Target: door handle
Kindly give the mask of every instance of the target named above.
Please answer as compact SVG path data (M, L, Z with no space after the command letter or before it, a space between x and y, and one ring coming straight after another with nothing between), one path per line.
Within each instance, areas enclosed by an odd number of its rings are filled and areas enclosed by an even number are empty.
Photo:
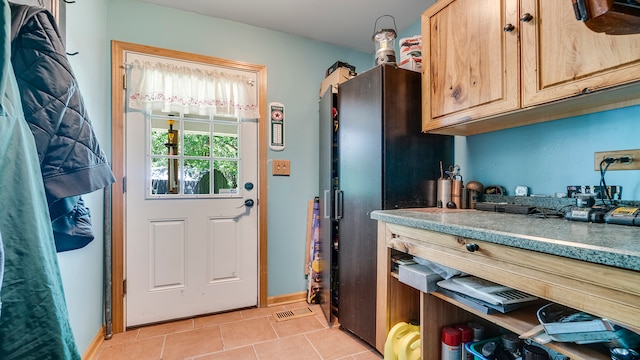
M324 190L324 201L323 205L324 209L324 219L329 219L331 215L330 213L331 209L330 198L330 190Z
M236 209L240 209L244 207L245 208L241 213L237 214L234 216L227 215L223 215L213 216L213 218L232 218L234 219L245 215L249 215L251 210L247 210L251 208L255 205L255 201L252 199L247 199L242 202L243 203L236 207Z
M343 218L343 191L339 190L335 190L335 216L336 220L339 220Z

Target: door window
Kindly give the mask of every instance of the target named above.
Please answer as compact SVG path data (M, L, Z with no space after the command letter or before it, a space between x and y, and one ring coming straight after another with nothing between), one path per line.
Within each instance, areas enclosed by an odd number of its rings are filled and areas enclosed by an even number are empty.
M239 196L240 170L240 136L238 119L233 117L185 115L177 113L158 113L147 115L148 130L147 163L148 187L147 198L205 198Z

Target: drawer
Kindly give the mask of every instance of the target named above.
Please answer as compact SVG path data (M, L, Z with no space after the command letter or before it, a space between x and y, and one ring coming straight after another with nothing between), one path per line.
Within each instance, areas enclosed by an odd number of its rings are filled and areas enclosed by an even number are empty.
M539 297L599 316L611 319L633 329L640 329L640 272L607 266L524 249L393 224L386 223L386 243L388 247L401 251L535 295ZM475 244L478 248L472 252L466 249L468 244Z

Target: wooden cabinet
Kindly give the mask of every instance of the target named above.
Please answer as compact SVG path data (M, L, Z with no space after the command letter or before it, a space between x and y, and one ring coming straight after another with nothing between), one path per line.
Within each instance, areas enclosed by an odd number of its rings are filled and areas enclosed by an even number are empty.
M519 52L517 31L503 32L503 24L517 22L517 1L473 0L441 1L425 12L422 18L423 36L423 58L426 54L430 66L423 67L423 115L423 124L426 130L455 124L466 119L480 118L520 108L519 85Z
M440 359L440 331L443 326L470 320L491 323L519 334L527 332L539 323L535 315L536 307L520 309L509 313L487 315L443 295L422 293L401 283L391 275L390 255L398 251L410 254L535 295L541 298L612 320L637 332L640 327L640 272L618 268L486 242L431 231L382 222L378 224L378 289L377 298L376 347L382 352L387 332L395 323L419 317L421 321L422 359ZM552 343L545 346L568 356L572 359L610 359L608 352L596 348L568 343ZM476 252L468 252L465 245L471 242L477 244L479 248Z
M570 1L542 0L440 0L422 15L423 56L428 66L423 66L423 131L459 135L469 135L640 103L638 96L640 73L640 35L608 35L591 31L581 21L576 21ZM634 84L630 87L615 88L625 84ZM611 91L599 91L604 89L616 89Z
M521 38L523 106L525 107L580 94L586 91L593 91L621 84L640 80L640 35L608 35L591 31L582 22L576 21L570 1L542 0L521 0L520 16L531 15L530 21L520 23Z

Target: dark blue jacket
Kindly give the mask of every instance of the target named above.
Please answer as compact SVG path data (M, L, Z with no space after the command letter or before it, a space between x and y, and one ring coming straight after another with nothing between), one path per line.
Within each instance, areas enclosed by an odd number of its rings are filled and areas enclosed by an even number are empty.
M34 136L35 140L58 251L70 250L84 246L93 239L90 227L78 230L77 224L85 224L90 221L88 210L84 208L79 195L89 193L103 188L114 182L114 177L93 129L74 75L67 57L64 45L53 17L49 12L37 7L11 4L12 19L11 38L11 60L20 91L25 117ZM80 243L74 244L74 237Z

